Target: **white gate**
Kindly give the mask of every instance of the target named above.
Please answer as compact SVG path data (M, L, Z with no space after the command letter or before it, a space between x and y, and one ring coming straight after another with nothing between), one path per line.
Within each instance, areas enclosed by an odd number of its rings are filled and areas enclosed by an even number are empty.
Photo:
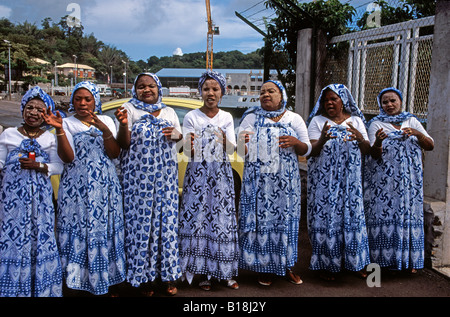
M366 114L378 114L379 110L376 100L377 95L381 89L392 86L397 87L403 94L403 110L409 111L425 121L427 116L429 84L430 78L434 16L424 18L357 32L331 38L330 45L342 42L348 42L349 46L346 76L347 86L351 91L359 107ZM333 82L332 77L327 80Z

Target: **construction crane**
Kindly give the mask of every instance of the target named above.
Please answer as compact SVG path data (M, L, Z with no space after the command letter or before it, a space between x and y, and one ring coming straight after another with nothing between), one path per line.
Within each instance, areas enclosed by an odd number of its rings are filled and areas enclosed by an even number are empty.
M206 4L207 20L208 25L207 40L206 62L206 68L212 70L213 66L213 35L220 35L219 28L215 26L214 25L211 18L210 0L205 0Z

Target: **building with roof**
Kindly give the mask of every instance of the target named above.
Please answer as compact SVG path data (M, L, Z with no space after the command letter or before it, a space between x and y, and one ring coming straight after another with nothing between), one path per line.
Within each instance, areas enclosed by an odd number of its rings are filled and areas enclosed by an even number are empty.
M84 79L95 79L95 70L94 68L87 65L82 64L68 63L64 63L66 64L59 65L57 66L58 72L59 74L63 74L67 77L70 73L74 77L75 77L75 73L77 78Z
M226 77L227 83L227 94L236 95L258 95L263 83L263 69L213 69L216 71L221 73ZM197 89L199 79L206 69L190 68L164 68L157 72L156 74L160 80L163 87L171 88L172 87L189 87L192 89ZM270 70L270 79L277 79L277 72L274 70Z

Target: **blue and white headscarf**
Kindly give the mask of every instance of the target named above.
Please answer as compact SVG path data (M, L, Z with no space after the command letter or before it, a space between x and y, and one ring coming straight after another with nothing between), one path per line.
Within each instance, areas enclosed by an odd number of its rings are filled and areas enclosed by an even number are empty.
M216 80L219 84L221 88L222 94L223 95L225 94L226 84L226 79L224 75L218 72L210 70L207 70L207 71L203 73L199 80L198 87L199 94L202 95L202 87L205 81L210 78Z
M322 98L327 90L330 90L337 94L341 99L343 103L344 109L353 116L357 116L361 118L364 124L366 123L364 116L360 109L358 108L354 99L349 90L345 85L341 84L331 84L323 88L314 108L309 117L306 123L308 126L314 116L323 114L323 105Z
M75 110L73 104L73 97L75 93L78 89L83 88L87 89L92 95L94 97L95 103L95 107L94 112L96 112L100 114L102 113L101 105L100 93L97 87L94 83L88 81L85 81L78 83L74 88L70 99L70 103L68 111L71 112L75 112Z
M414 115L408 112L404 111L397 115L388 115L384 110L382 106L382 102L381 101L382 95L388 92L395 92L399 97L401 102L403 102L403 99L401 91L393 87L389 87L384 89L378 94L377 99L378 105L380 110L380 114L369 121L368 126L374 121L379 121L387 123L400 123L412 117L416 117Z
M38 86L35 86L26 92L23 97L21 101L21 112L22 114L27 103L31 100L35 98L39 98L43 101L47 108L50 108L53 113L55 113L55 104L52 98L44 91Z
M262 108L262 106L256 106L248 109L243 115L241 119L241 123L243 118L247 115L251 113L253 113L256 115L260 115L269 118L273 118L278 116L285 112L288 99L286 90L280 81L269 80L264 83L266 83L270 82L273 83L278 87L280 91L282 96L281 105L279 109L274 111L268 111Z
M132 104L138 109L139 109L152 113L166 107L166 106L162 101L162 85L159 79L155 74L146 72L147 73L140 73L136 78L133 85L132 90L132 96L133 98L128 101L128 102ZM138 79L142 76L150 76L154 80L157 85L158 89L158 99L156 103L154 104L148 104L138 99L138 98L136 90L136 86Z

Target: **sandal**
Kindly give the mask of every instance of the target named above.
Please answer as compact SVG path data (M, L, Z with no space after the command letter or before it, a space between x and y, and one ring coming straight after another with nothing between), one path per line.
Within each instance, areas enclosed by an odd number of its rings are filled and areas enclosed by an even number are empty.
M200 288L206 291L210 291L211 289L211 281L207 280L200 282L199 285Z
M366 279L368 275L366 271L364 270L366 269L362 269L362 270L355 272L358 277L362 279Z
M327 281L334 281L335 279L335 274L334 274L331 272L326 271L322 271L319 273L319 277L324 280Z
M166 293L171 296L175 296L177 293L177 289L175 285L173 283L169 282L168 281L167 286Z
M266 286L270 286L272 284L272 280L269 274L260 274L258 278L258 283L261 285Z
M228 287L235 290L239 289L239 285L235 280L231 279L229 280L227 280L227 287Z
M303 283L299 275L295 274L291 269L288 269L286 274L288 281L296 285L299 285Z
M152 290L147 290L149 291L144 291L142 292L143 296L148 297L152 297L154 295L154 291Z

